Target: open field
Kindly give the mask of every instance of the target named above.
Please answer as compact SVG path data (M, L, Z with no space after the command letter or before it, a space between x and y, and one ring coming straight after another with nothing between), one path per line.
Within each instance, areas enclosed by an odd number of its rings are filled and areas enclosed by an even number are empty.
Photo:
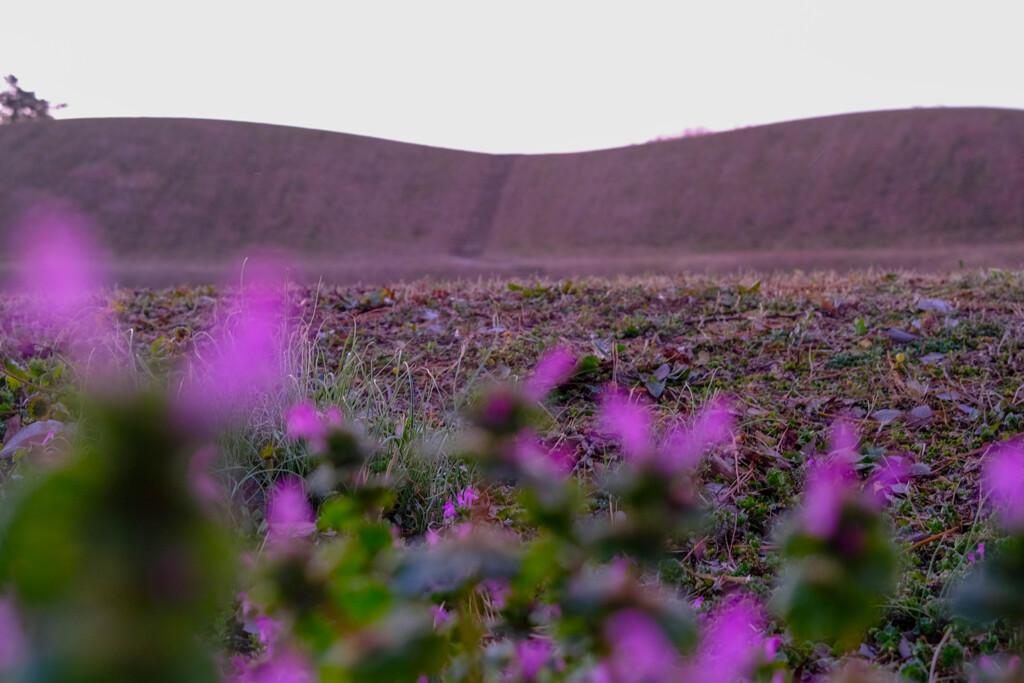
M879 518L895 544L900 569L898 584L880 597L871 626L841 647L793 636L798 616L771 616L760 627L779 640L763 680L782 670L786 680L812 680L857 659L915 681L966 680L983 656L1020 650L1020 636L1012 620L973 625L954 616L954 599L984 546L988 558L1011 546L980 483L996 445L1020 433L1024 425L1024 278L1020 271L964 269L945 274L890 272L651 276L563 280L518 277L472 282L433 280L369 287L325 284L289 287L287 322L296 365L290 367L289 402L311 398L320 409L338 405L349 424L380 445L364 466L367 473L388 473L395 501L379 515L409 549L423 546L428 529L460 547L444 505L459 498L458 520L479 530L508 532L547 558L555 536L511 481L490 474L486 460L464 459L477 399L491 382L526 387L539 359L556 347L569 350L577 361L573 373L542 401L537 428L541 443L568 458L572 480L581 485L580 529L592 518L635 525L644 508L610 484L613 472L629 470L628 440L602 420L602 404L612 386L645 406L656 434L719 400L729 407L729 436L707 449L693 475L705 521L689 534L672 533L665 548L628 569L639 586L691 603L705 616L742 594L763 601L776 594L791 557L785 540L806 506L813 463L827 461L836 422L842 420L857 432L855 495L881 495ZM97 301L122 342L136 377L185 378L174 369L221 324L234 296L230 291L188 286L165 290L120 289ZM533 637L558 648L541 663L542 680L578 680L594 662L579 652L582 635L567 620L574 604L550 585L525 583L561 607L564 619L536 616L522 623L514 600L505 608L445 593L453 627L434 625L446 652L469 652L467 623L486 629L481 658L448 660L450 680L464 680L457 667L507 661L506 638ZM231 516L247 543L259 544L267 494L277 477L312 471L312 451L288 438L280 416L253 415L243 433L222 444L217 476L230 495ZM0 311L5 356L50 393L65 384L51 372L61 357L29 343L31 324L8 299ZM15 414L28 423L33 387L9 381L1 394L4 425ZM318 649L313 623L291 636L328 672L331 652ZM324 504L316 546L328 554L335 533L337 509ZM5 490L13 491L31 459L0 464ZM902 478L880 485L876 475L898 457L905 468ZM459 605L464 598L485 611L480 623ZM374 574L375 579L399 596L398 578ZM359 639L359 629L344 621L331 625ZM462 505L466 486L480 498Z
M15 242L34 233L24 213L40 207L67 209L95 227L96 241L108 246L119 283L167 285L210 282L207 273L222 267L232 269L255 250L280 249L329 278L348 282L538 272L554 277L623 272L672 274L681 270L902 267L940 271L956 267L961 258L968 267L1019 267L1024 246L1024 173L1019 152L1024 145L1024 112L992 109L934 109L867 113L806 120L587 153L544 155L489 155L446 150L336 133L232 122L164 119L72 120L0 127L0 232Z

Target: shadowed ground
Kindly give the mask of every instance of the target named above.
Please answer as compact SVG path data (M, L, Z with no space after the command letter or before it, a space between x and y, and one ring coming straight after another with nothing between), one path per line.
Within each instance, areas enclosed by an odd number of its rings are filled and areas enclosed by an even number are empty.
M1024 112L992 109L935 109L868 113L806 120L596 152L550 155L485 155L334 133L246 123L174 119L99 119L20 124L0 129L0 225L10 244L32 237L32 225L20 219L36 206L60 207L88 220L113 256L112 270L123 285L221 281L223 272L238 272L243 258L268 249L289 253L301 278L369 282L425 277L527 276L536 273L559 277L589 274L878 267L947 270L958 266L1015 268L1024 261Z

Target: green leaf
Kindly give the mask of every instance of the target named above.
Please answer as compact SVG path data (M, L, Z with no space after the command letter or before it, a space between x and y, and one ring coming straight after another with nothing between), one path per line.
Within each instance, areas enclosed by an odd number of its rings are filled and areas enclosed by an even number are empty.
M513 283L508 283L508 289L514 291L523 291L523 287Z

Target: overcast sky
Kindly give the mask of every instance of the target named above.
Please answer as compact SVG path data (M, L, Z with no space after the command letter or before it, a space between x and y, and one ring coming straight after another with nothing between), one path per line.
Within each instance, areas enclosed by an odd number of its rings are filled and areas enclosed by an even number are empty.
M514 0L306 1L175 0L171 1L14 0L0 12L0 75L15 74L23 87L54 103L69 103L56 117L168 116L255 121L330 130L467 150L529 153L585 150L633 144L701 127L718 131L749 125L858 111L925 106L979 106L1024 109L1024 3L1020 0L858 0L714 0L698 2Z

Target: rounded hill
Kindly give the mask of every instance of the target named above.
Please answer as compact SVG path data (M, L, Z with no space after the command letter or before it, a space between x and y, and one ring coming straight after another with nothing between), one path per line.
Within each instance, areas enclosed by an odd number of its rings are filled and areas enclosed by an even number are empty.
M258 248L284 249L318 269L366 279L374 275L468 275L504 269L603 271L677 268L687 264L741 267L867 265L869 261L919 267L940 254L946 268L958 253L973 258L1024 259L1024 111L992 109L919 109L833 116L586 153L539 155L492 155L428 147L345 134L249 123L179 119L81 119L0 126L0 225L6 233L25 229L18 219L35 207L57 205L79 213L94 224L124 272L169 270L168 279Z

